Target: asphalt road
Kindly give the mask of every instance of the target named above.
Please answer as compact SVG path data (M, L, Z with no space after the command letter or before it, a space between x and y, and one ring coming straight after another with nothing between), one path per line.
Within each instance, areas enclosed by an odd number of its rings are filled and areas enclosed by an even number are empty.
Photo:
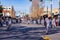
M44 27L35 27L37 28L33 27L27 27L23 26L15 27L14 26L9 29L7 30L0 30L0 40L43 40L42 36L46 35L51 35L59 32L57 31L59 30L50 30L49 29L48 34L46 34L46 28Z

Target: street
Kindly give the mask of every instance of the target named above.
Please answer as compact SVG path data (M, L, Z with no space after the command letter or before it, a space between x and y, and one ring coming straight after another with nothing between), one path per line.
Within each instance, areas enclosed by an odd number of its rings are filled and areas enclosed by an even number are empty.
M22 26L23 24L19 25L19 24L15 24L15 25L13 24L12 27L9 30L0 30L0 40L44 40L42 39L43 36L47 35L49 38L51 38L51 40L55 39L54 40L57 40L58 39L59 40L60 38L59 38L60 33L57 32L57 30L52 30L52 31L51 30L48 32L48 34L46 34L46 30L45 27L27 27L27 26ZM18 25L17 27L16 25ZM55 36L56 34L57 36ZM27 24L24 24L27 25ZM35 26L35 25L33 24ZM18 27L18 26L20 26ZM31 25L31 24L30 25ZM14 25L14 26L13 25ZM39 25L38 25L39 26ZM15 27L14 27L15 26Z
M0 40L60 40L60 0L0 0Z

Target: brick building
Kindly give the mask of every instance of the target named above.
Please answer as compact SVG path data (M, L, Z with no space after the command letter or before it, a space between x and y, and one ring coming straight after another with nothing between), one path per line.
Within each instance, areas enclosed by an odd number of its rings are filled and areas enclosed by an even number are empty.
M7 7L3 6L3 10L2 14L3 12L3 16L9 16L13 18L17 17L16 16L15 14L14 7L13 6Z

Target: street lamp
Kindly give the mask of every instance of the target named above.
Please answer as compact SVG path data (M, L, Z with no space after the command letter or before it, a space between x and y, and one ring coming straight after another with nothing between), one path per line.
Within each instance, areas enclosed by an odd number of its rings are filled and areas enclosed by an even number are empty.
M48 5L47 7L47 15L48 13Z

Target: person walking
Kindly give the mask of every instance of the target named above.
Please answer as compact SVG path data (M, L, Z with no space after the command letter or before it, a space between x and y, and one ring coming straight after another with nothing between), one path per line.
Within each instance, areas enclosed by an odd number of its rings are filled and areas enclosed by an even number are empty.
M44 19L46 20L46 25L47 23L46 28L46 33L48 33L49 25L49 19L48 18Z
M52 19L49 19L49 27L52 28Z
M60 16L58 19L58 26L60 26Z
M58 17L56 20L56 26L58 26Z
M38 24L40 24L40 19L38 19Z
M9 23L8 19L7 17L5 21L7 26L8 28Z
M56 22L54 17L52 20L52 28L54 29L56 26Z
M44 27L44 19L43 20L42 18L41 23Z
M47 25L46 21L46 17L44 20L44 23L45 29Z
M9 30L11 26L12 22L11 24L11 19L8 19L8 25L7 30Z
M2 27L2 18L0 18L0 27Z

